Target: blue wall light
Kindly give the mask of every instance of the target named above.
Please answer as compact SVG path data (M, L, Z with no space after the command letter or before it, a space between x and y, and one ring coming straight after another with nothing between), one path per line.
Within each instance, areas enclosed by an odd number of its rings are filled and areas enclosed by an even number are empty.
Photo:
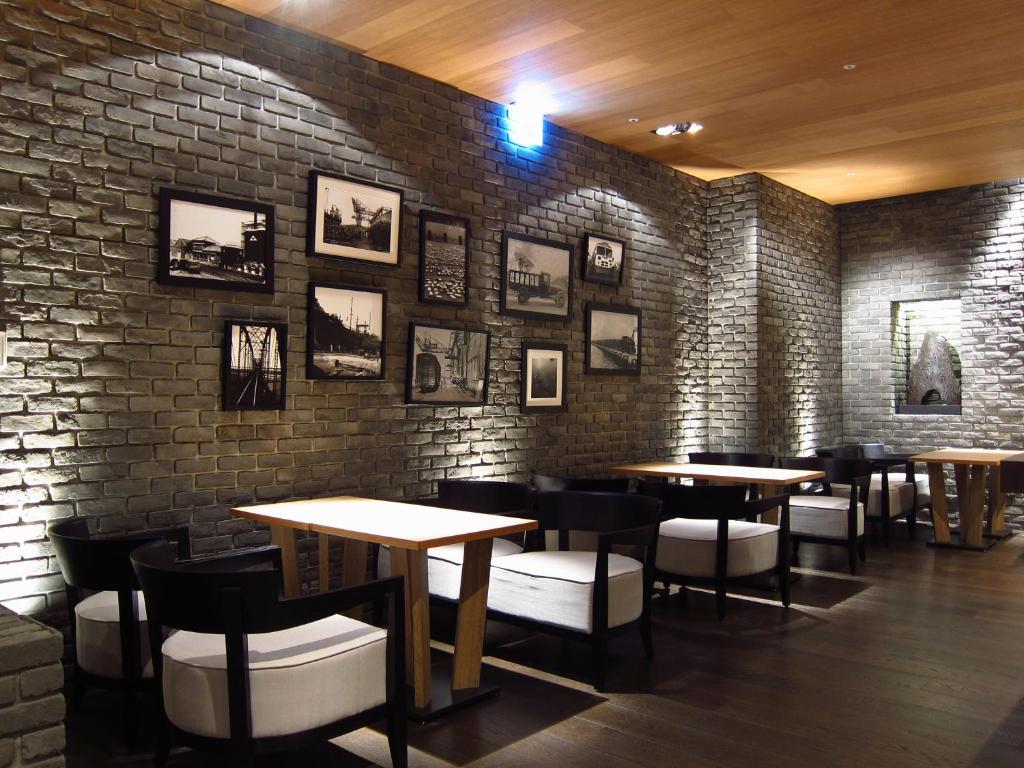
M552 111L552 100L545 87L533 85L521 87L516 91L516 98L508 106L509 142L524 147L541 147L544 142L544 117Z

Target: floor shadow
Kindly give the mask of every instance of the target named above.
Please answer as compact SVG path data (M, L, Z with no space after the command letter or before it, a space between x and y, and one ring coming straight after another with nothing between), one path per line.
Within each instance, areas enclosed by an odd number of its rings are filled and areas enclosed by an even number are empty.
M995 730L984 745L974 757L970 764L970 768L987 768L994 765L1024 765L1024 743L1021 739L1021 733L1024 729L1024 699L1017 706Z

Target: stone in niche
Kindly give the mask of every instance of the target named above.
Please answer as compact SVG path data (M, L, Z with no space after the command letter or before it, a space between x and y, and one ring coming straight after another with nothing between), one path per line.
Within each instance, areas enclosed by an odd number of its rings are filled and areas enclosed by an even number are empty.
M916 362L911 366L908 377L908 405L961 405L961 383L954 360L958 355L952 344L935 331L928 331L925 335Z

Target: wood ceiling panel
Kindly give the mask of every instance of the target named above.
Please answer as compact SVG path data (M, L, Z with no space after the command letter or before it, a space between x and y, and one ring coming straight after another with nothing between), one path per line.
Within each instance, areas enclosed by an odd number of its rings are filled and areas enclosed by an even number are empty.
M832 203L1024 176L1020 123L1024 115L1024 5L1018 0L683 0L520 0L282 0L225 0L228 6L324 37L375 58L437 79L482 97L506 103L524 83L546 83L558 105L551 121L707 179L756 170ZM699 120L706 128L701 134L659 138L649 132L658 125L679 120ZM841 69L848 61L858 65L852 72Z

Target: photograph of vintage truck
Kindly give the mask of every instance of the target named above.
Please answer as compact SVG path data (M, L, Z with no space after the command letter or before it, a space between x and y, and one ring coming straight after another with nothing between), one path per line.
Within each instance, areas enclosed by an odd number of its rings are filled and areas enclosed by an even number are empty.
M571 317L573 246L505 231L503 235L501 295L501 312L505 314L567 320Z

